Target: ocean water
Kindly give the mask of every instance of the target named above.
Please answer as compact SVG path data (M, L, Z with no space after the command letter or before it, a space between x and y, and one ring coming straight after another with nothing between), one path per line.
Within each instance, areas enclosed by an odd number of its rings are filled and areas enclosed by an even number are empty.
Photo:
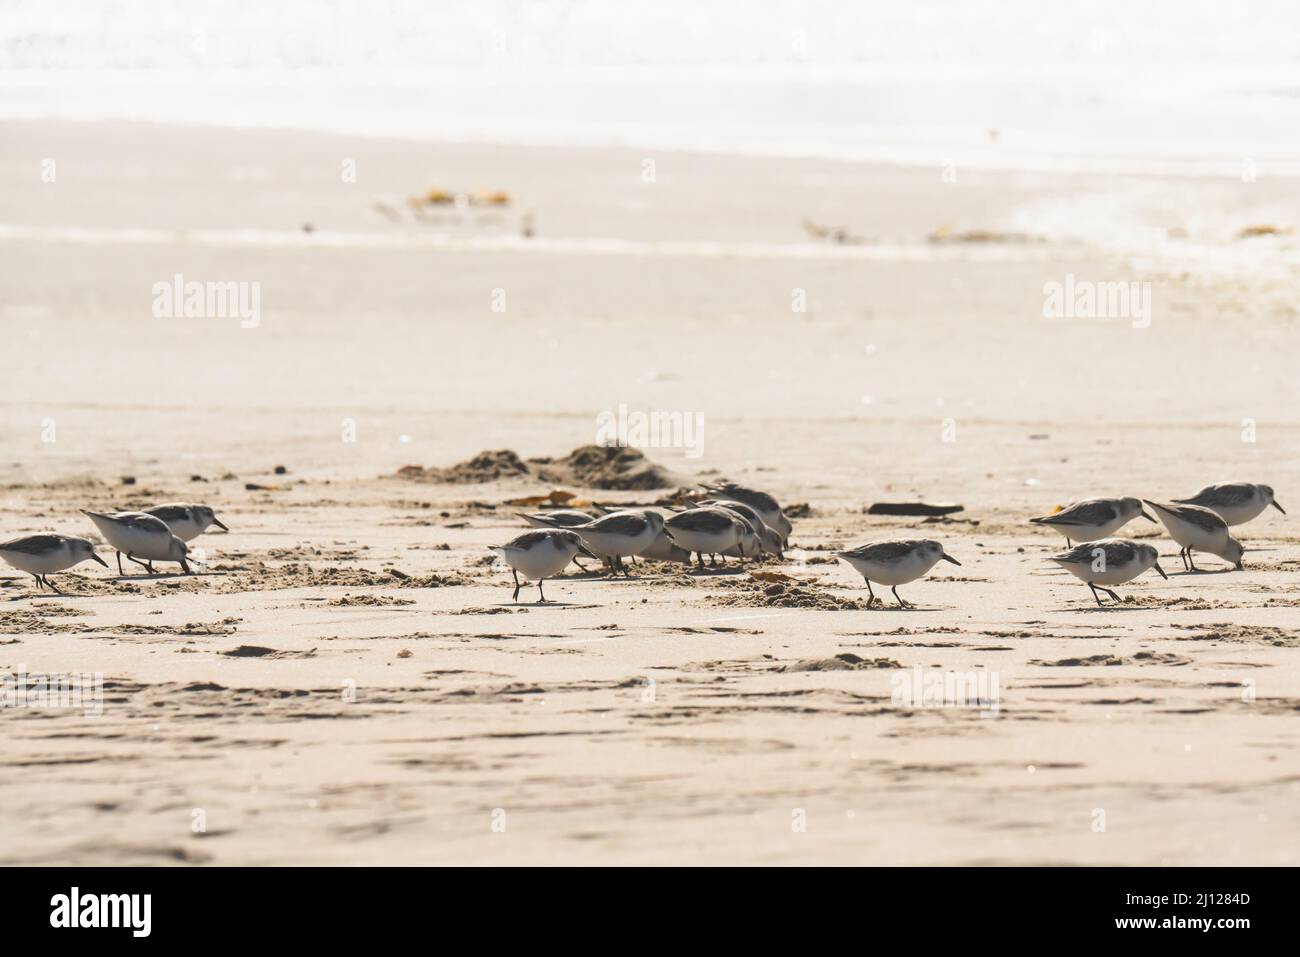
M449 3L342 0L331 5L234 0L6 0L0 24L0 118L127 119L200 124L314 129L422 138L584 145L631 145L884 160L909 164L957 164L965 168L1070 170L1235 175L1248 163L1260 175L1300 175L1300 4L1278 0L1223 2L1172 0L881 2L657 0L654 4L502 0Z

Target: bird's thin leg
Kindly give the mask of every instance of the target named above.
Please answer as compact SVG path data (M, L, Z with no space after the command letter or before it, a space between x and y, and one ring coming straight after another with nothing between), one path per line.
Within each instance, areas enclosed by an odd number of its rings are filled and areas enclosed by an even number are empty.
M512 575L514 579L515 586L512 601L517 601L520 589L520 583L517 575L517 571L512 567Z
M720 554L716 557L718 557L718 562L721 567L726 567L725 556L726 555Z
M703 552L697 552L697 561L699 570L704 570L705 566L703 560Z
M148 560L145 564L148 571L150 575L154 575L158 573L156 573L152 566L152 560Z
M119 551L116 552L117 561L119 569L119 577L124 575L122 564L122 553Z
M1071 539L1067 536L1067 548L1071 548L1072 547L1072 543Z
M1114 601L1118 603L1122 603L1122 599L1112 590L1104 587L1102 590L1106 592Z
M1193 570L1198 570L1194 563L1193 552L1192 547L1188 546L1187 550L1188 560L1192 571Z
M539 599L540 603L547 603L547 599L545 598L542 586L544 579L539 579L538 582L539 595Z
M1099 607L1104 607L1100 597L1097 590L1096 586L1091 583L1087 583L1089 588L1090 588Z
M1186 551L1185 547L1180 549L1179 556L1182 561L1184 565L1185 571L1187 568Z
M33 573L33 577L35 579L37 586L39 592L43 586L43 583L40 575Z
M152 575L152 570L147 563L137 560L130 552L126 553L127 560L135 563L146 569Z
M46 585L57 594L62 595L63 593L48 579L48 575L42 576L45 584Z
M913 607L911 604L903 600L898 594L896 590L896 586L891 586L891 590L898 602L900 607L906 608L907 607Z
M869 592L869 597L868 608L872 607L877 600L873 590L872 590L870 581L866 580L867 587Z
M578 560L576 555L573 560L573 564L577 565L584 574L587 570Z

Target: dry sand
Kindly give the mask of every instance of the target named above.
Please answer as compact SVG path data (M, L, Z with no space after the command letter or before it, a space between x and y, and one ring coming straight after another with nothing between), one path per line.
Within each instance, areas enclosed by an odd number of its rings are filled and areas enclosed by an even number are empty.
M1170 582L1150 574L1120 589L1125 605L1099 611L1086 588L1043 560L1062 543L1024 520L1084 494L1172 497L1229 477L1272 483L1285 507L1296 501L1294 238L1231 239L1249 223L1286 221L1287 184L971 174L948 186L936 172L793 160L659 154L655 184L640 182L644 151L573 151L357 141L319 135L10 123L0 150L0 312L8 344L0 416L0 527L5 537L41 531L90 534L77 509L191 500L213 504L232 532L202 536L204 575L148 579L87 566L54 579L69 595L38 597L22 575L0 580L0 671L102 672L104 713L5 708L0 863L426 863L1297 864L1300 550L1296 521L1271 511L1243 529L1247 570L1181 574L1174 544L1141 521L1125 530L1159 543ZM686 482L727 476L812 508L796 525L788 560L760 568L793 577L810 602L792 602L744 569L701 575L649 564L630 582L574 575L548 584L549 607L510 603L510 577L485 552L521 529L503 502L552 488L528 476L465 486L397 477L403 465L445 468L488 448L556 458L594 439L596 415L619 406L704 415L703 455L649 449L652 459ZM900 590L918 609L861 609L862 583L831 549L893 535L937 537L960 561ZM1043 284L1066 275L1153 281L1152 325L1042 320ZM174 275L261 283L262 321L154 319L150 288ZM895 676L916 669L997 674L999 709L899 707L891 698ZM1050 236L1051 210L1112 216L1191 234L1133 252ZM514 206L393 222L376 210L431 187L508 189ZM950 523L866 516L870 502L913 497L966 504ZM843 225L869 242L834 248L807 235L801 220ZM929 243L925 236L941 226L999 233L1003 242ZM659 492L571 490L601 500L646 502ZM45 157L58 159L57 182L39 182ZM792 290L807 291L808 312L791 312ZM358 160L358 182L338 178L347 158ZM518 236L527 211L537 236Z

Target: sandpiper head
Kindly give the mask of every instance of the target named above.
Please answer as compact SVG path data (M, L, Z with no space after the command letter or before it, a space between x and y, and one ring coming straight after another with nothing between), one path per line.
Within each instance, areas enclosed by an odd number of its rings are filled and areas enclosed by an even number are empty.
M1285 510L1275 501L1273 489L1269 486L1260 484L1256 486L1259 492L1266 502L1271 505L1284 515L1286 514Z
M922 550L935 561L941 560L945 560L953 564L960 566L960 562L945 553L942 543L932 540L924 540L921 544Z
M776 530L764 524L759 531L759 538L763 551L783 559L783 539Z
M1229 535L1227 547L1221 557L1233 563L1237 570L1243 570L1243 565L1242 559L1244 552L1244 548L1238 540Z
M1152 568L1165 579L1169 578L1159 564L1158 559L1158 551L1154 546L1140 542L1137 546L1137 555L1144 568Z
M71 548L77 562L85 560L93 560L107 568L109 564L95 552L95 545L88 540L79 538L74 538L70 540Z
M664 529L664 520L662 515L655 511L647 509L644 513L648 524L654 530L656 537Z
M193 505L192 511L197 522L205 528L210 525L215 525L224 531L229 531L228 527L223 524L215 515L214 509L205 505Z
M1156 524L1156 519L1144 509L1142 501L1135 497L1124 497L1119 500L1119 504L1121 512L1125 517L1126 521L1139 516L1146 519Z
M597 557L586 548L582 538L578 533L565 529L557 529L552 534L551 539L562 546L566 545L573 548L577 552L591 558Z

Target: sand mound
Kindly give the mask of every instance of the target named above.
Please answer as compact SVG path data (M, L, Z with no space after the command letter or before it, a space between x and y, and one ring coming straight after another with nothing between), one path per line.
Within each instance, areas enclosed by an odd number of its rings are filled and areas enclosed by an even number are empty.
M841 597L810 583L785 584L779 582L768 584L757 582L737 582L735 593L711 599L711 603L721 607L756 607L807 608L832 611L849 610L868 610L867 601Z
M513 450L483 451L471 459L444 469L418 466L406 466L398 471L397 476L417 481L446 484L475 484L528 475L530 469Z
M903 667L898 661L888 658L879 658L865 659L851 653L842 653L830 658L801 660L795 663L775 669L784 672L856 670L871 669L898 669Z
M678 484L673 476L634 448L589 445L578 448L563 458L538 458L523 460L512 450L483 451L472 459L447 468L406 466L398 471L397 476L412 481L446 484L476 484L512 478L529 478L552 485L563 485L610 490L641 490L667 488Z

